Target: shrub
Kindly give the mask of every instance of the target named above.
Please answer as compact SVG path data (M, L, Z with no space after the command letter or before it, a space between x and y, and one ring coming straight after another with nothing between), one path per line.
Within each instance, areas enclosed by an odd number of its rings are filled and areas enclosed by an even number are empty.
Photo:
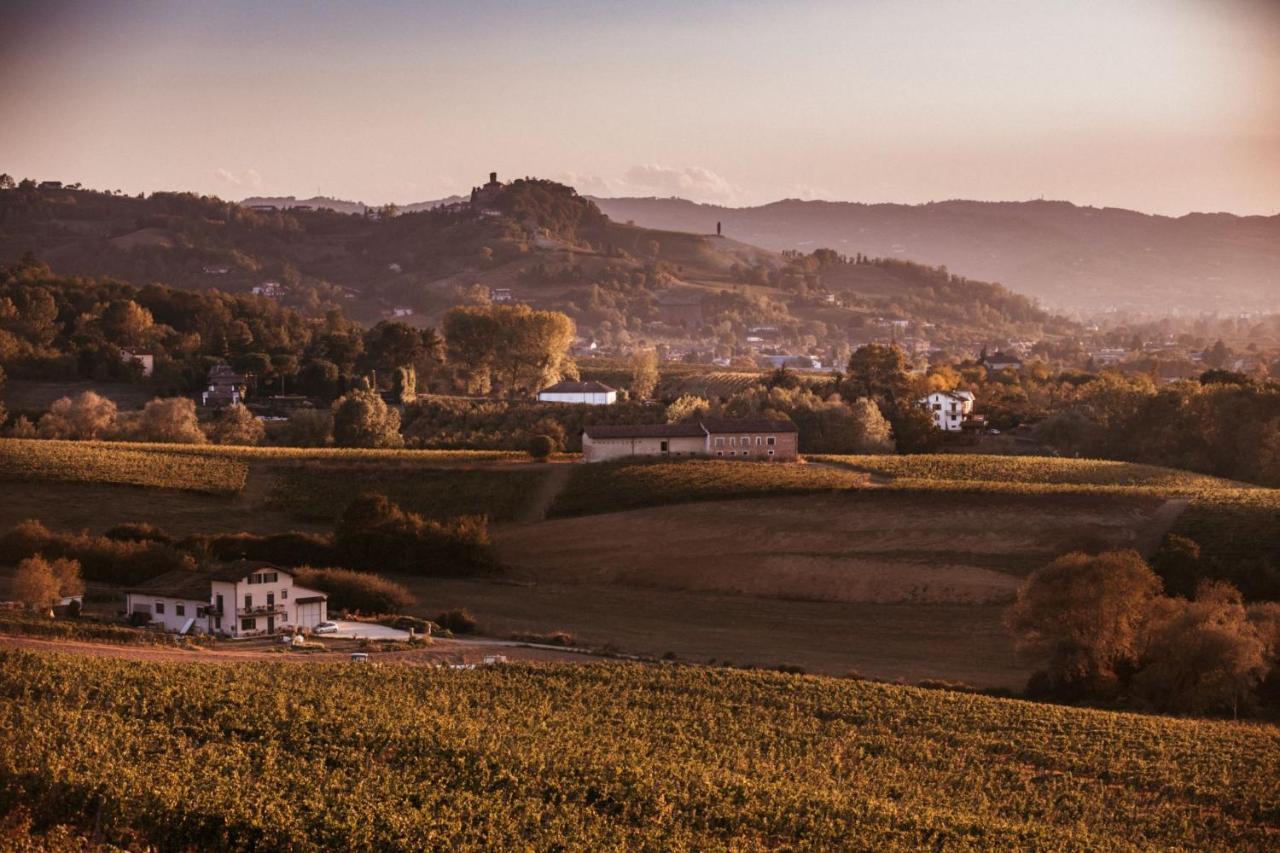
M162 529L150 523L141 522L119 524L104 532L105 538L121 541L129 541L140 542L153 541L168 544L173 541Z
M265 561L288 567L333 564L337 557L331 537L321 534L288 532L264 536L246 533L202 534L189 537L178 543L178 547L186 551L222 561L232 561L240 559Z
M161 443L202 444L207 440L199 426L194 401L187 398L152 399L145 405L134 429L136 440Z
M236 403L222 410L206 427L206 434L212 442L222 445L259 445L265 437L265 428L262 422L253 415L245 405Z
M400 414L394 409L390 409L375 390L366 388L353 390L335 402L333 408L333 429L334 441L338 446L367 448L400 447L403 443L400 433Z
M71 534L53 532L37 521L25 521L0 537L0 562L13 563L40 554L47 558L65 558L78 561L85 579L120 584L134 584L175 569L194 569L195 563L191 557L164 543L152 541L120 541L83 532Z
M455 634L469 634L477 631L478 623L469 611L464 608L440 612L433 621L441 627Z
M547 633L515 633L511 635L511 639L518 642L540 645L547 645L565 647L572 647L576 645L576 639L571 633L564 631L554 631Z
M538 460L544 461L551 456L555 448L555 442L550 436L544 435L536 435L531 438L529 444L528 451L531 457Z
M299 585L329 594L329 607L337 609L343 609L368 613L394 613L413 606L417 602L411 592L405 587L374 574L338 568L312 568L303 566L295 572L294 579Z
M367 494L350 503L335 531L335 543L344 564L354 568L366 568L407 574L430 575L469 574L492 564L491 549L486 518L479 516L465 516L441 521L427 520L416 514L405 512L382 495Z

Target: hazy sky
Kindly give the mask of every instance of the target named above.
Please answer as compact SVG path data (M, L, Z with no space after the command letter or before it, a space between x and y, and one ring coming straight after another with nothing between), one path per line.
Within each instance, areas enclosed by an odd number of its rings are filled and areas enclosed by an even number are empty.
M606 2L462 0L455 2L148 2L7 0L0 64L0 172L126 190L191 189L233 199L252 194L325 194L372 203L417 201L465 191L488 175L553 177L602 195L679 195L701 201L748 204L788 197L914 202L952 198L1019 199L1042 197L1176 214L1193 210L1280 213L1280 0L923 0Z

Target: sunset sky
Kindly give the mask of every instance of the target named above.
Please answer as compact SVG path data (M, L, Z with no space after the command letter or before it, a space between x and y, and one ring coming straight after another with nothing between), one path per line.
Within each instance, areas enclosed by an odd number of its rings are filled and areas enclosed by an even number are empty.
M466 191L488 175L553 177L598 195L671 195L742 206L789 197L913 203L950 198L1023 199L1042 197L1172 214L1194 211L1280 213L1280 0L880 0L736 2L391 2L374 5L309 2L79 2L10 0L0 61L0 172L122 190L190 189L236 199L255 194L323 194L371 203L420 201Z

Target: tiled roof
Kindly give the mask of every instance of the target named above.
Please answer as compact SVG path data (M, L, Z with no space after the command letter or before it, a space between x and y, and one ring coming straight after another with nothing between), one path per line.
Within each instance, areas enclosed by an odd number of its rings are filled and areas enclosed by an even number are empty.
M702 437L706 434L699 423L685 423L681 424L603 425L587 426L584 434L593 439L612 438L645 438Z
M798 432L795 424L789 421L766 419L704 419L701 423L709 433L736 433L779 432L789 433Z
M573 382L565 380L543 389L541 393L607 393L614 392L617 390L598 381Z

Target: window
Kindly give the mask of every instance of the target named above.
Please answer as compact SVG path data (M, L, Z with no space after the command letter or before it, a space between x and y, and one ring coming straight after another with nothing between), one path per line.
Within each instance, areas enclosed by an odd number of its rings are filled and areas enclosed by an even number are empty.
M714 446L719 447L724 447L724 437L716 437L714 442Z
M767 445L771 446L775 446L775 437L770 435L767 439Z
M664 453L669 452L669 441L663 439L660 443L660 451Z
M943 406L939 403L934 403L931 408L935 411L941 411Z
M185 616L185 604L175 604L175 614L179 616Z
M736 445L736 437L731 436L729 439L729 446L731 447L735 447Z
M762 443L762 437L760 436L755 436L755 445L759 447Z
M256 620L253 618L242 618L240 626L242 630L254 630L256 627Z
M288 589L280 589L280 597L282 601L287 600L288 598Z
M741 445L745 447L751 444L750 436L741 436Z
M253 607L252 598L252 594L246 594L244 597L244 605L245 609L250 609Z
M767 451L769 456L773 456L775 452L775 451L771 449Z
M162 602L156 602L154 612L158 615L164 614L165 610L165 604Z
M722 457L724 456L724 452L722 451L717 451L716 455Z

